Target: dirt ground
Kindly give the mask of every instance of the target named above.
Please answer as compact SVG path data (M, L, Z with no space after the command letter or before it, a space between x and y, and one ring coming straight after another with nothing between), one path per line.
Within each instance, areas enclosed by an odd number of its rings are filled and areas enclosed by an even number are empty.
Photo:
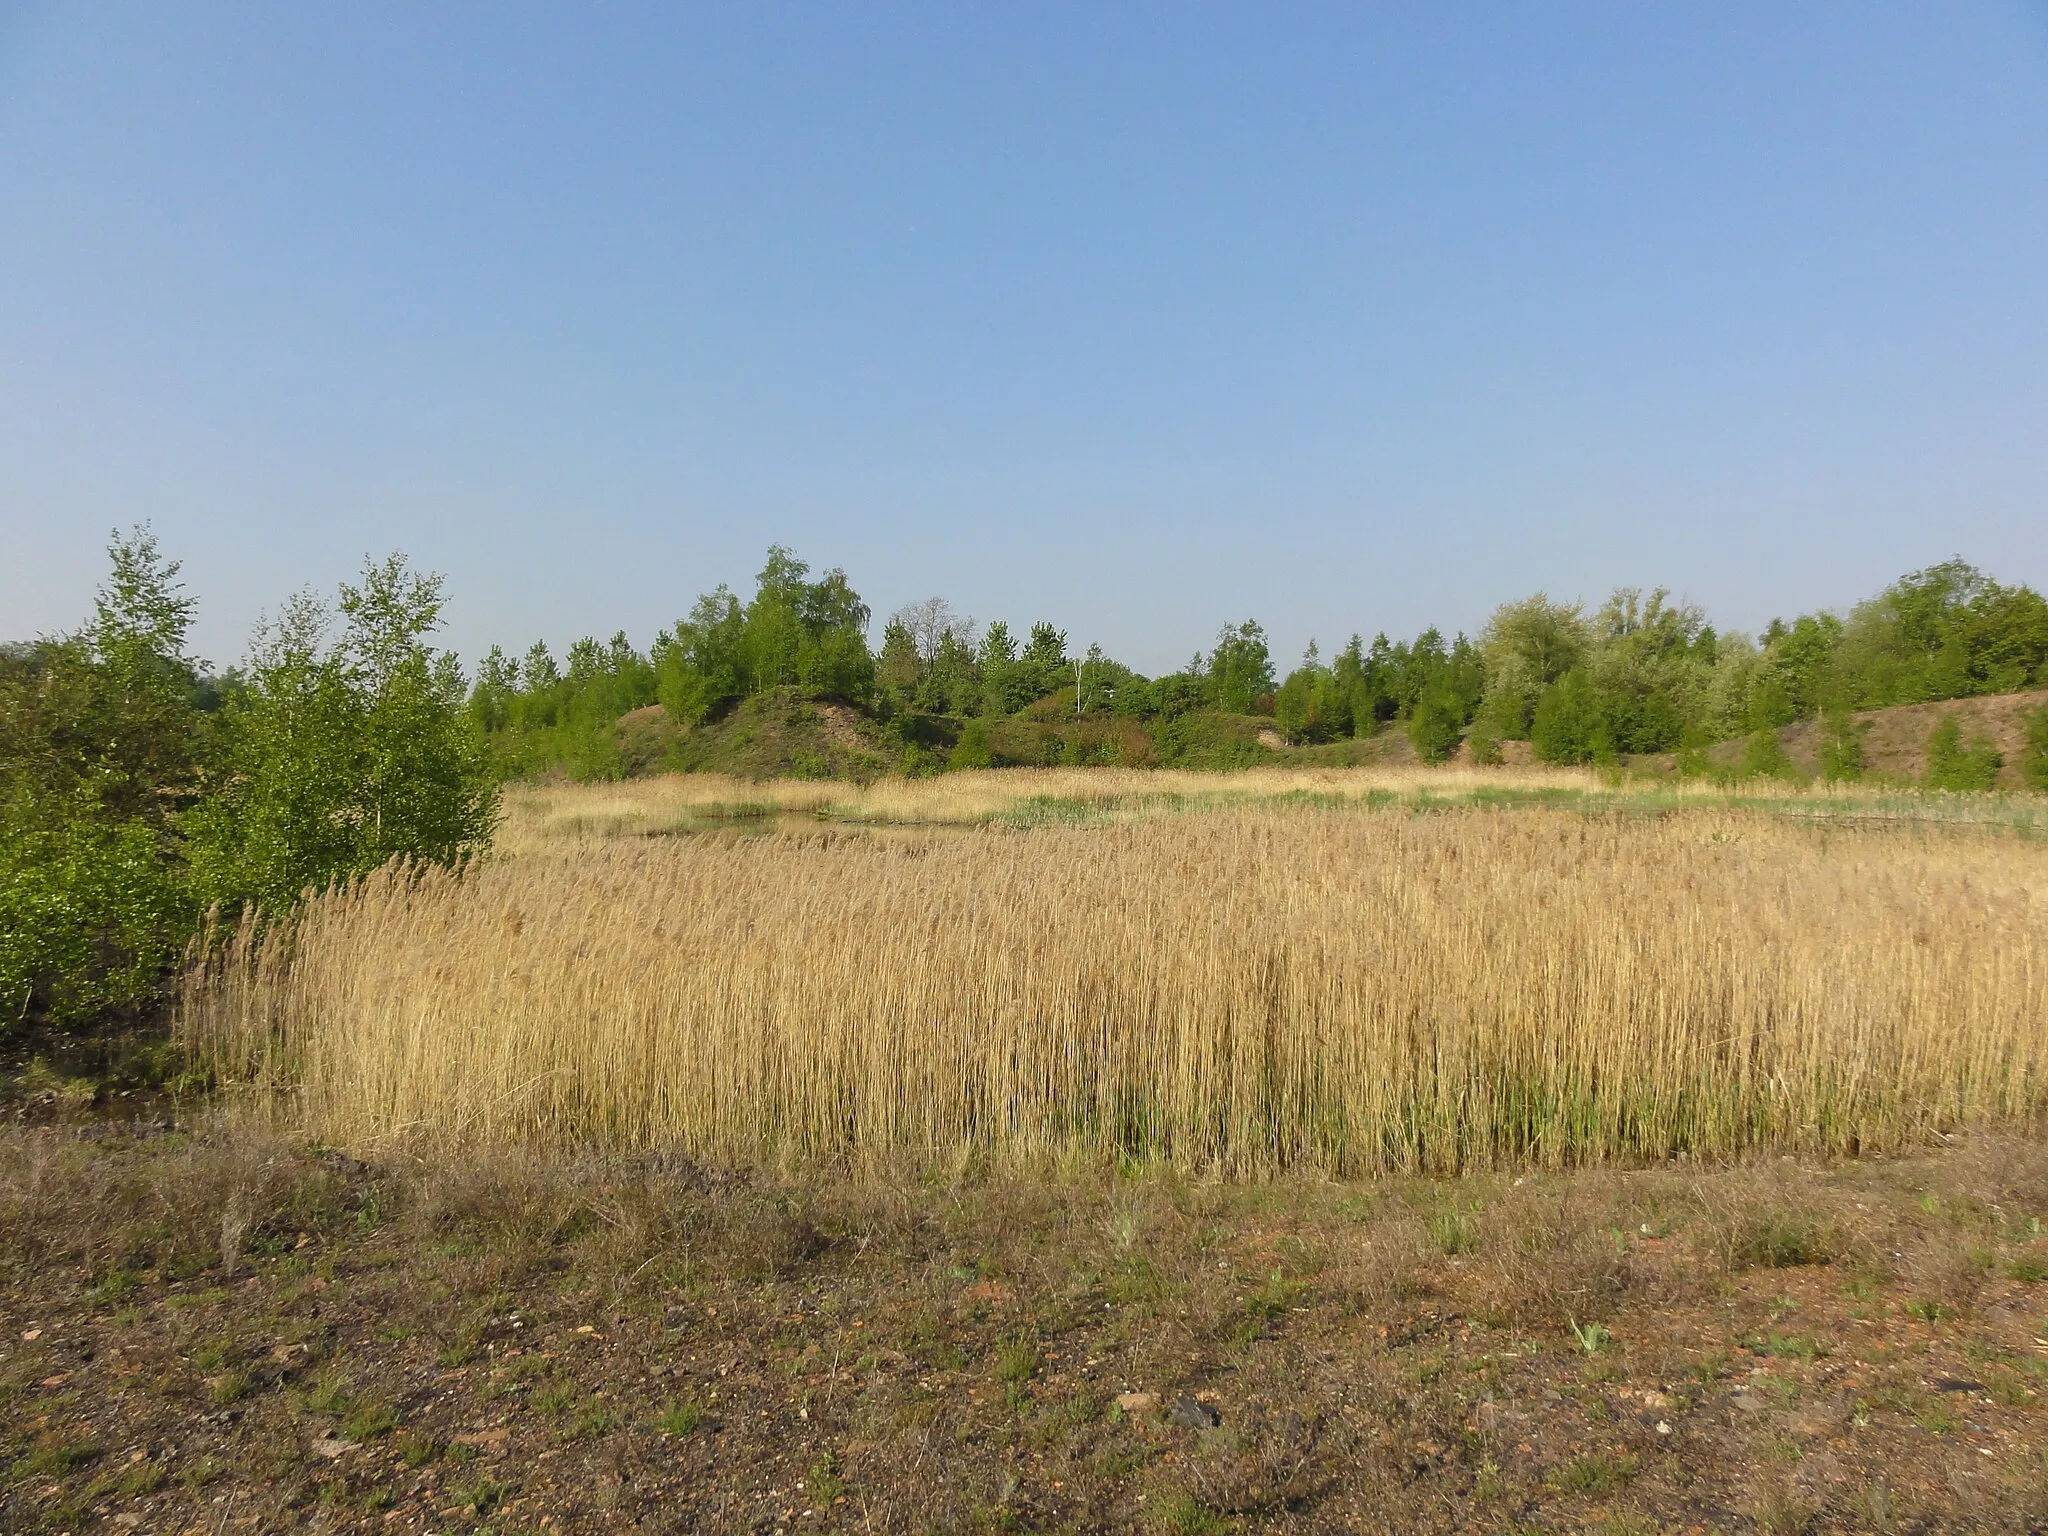
M2047 1529L2048 1142L1977 1135L1896 1160L1479 1176L1457 1181L1216 1185L1137 1168L1042 1182L862 1183L718 1173L680 1159L497 1155L364 1161L220 1119L18 1122L0 1136L0 1516L6 1530L515 1532L1326 1531L1824 1532Z

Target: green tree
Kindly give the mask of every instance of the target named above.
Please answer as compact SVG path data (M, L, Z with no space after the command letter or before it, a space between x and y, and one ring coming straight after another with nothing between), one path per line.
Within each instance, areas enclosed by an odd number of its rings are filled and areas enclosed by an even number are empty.
M1581 764L1613 755L1614 746L1589 669L1582 665L1571 669L1543 692L1533 714L1530 737L1534 754L1542 762L1564 765Z
M1462 738L1465 719L1464 704L1447 681L1437 681L1426 687L1409 720L1408 733L1418 755L1426 762L1439 763L1449 758Z
M671 633L657 641L654 656L658 698L670 718L685 725L702 723L723 703L746 695L752 683L745 666L743 643L745 617L737 597L723 584L697 600L687 617L674 625Z
M1022 654L1017 658L1016 669L1027 703L1057 692L1073 680L1073 663L1066 653L1067 634L1046 620L1032 625Z
M1273 669L1265 632L1254 619L1239 625L1225 625L1208 660L1207 675L1210 694L1217 708L1229 713L1253 714L1265 697L1275 691Z
M1840 689L1848 701L1863 708L2008 691L2048 682L2048 602L2029 588L2003 585L1958 558L1903 576L1880 595L1855 608L1842 635L1838 668Z
M1844 707L1838 705L1829 709L1823 716L1818 753L1821 776L1830 781L1847 781L1861 778L1865 767L1863 739L1868 729L1867 723L1859 721Z
M1352 699L1331 668L1323 666L1314 640L1310 641L1301 666L1289 674L1275 693L1274 711L1276 728L1288 741L1298 744L1319 743L1352 734Z
M1590 645L1590 632L1579 607L1552 601L1540 591L1527 599L1499 606L1481 631L1478 645L1485 664L1485 693L1482 709L1499 735L1512 739L1526 739L1532 727L1535 709L1544 692L1581 660Z
M993 766L994 762L987 722L981 718L973 718L966 722L948 758L948 767L953 770L983 769Z
M1637 588L1619 588L1594 617L1588 662L1605 724L1616 752L1644 754L1675 749L1702 717L1717 647L1698 607L1671 603L1664 588L1651 592L1646 600Z
M990 624L981 639L978 661L983 685L982 714L999 717L1011 714L1031 701L1027 680L1018 669L1018 648L1008 625L1001 620Z
M97 596L93 620L81 634L0 650L0 1020L36 1014L62 1024L146 1001L191 929L191 903L186 891L179 822L201 789L206 730L196 665L184 650L193 607L177 586L178 565L163 558L148 528L110 540L110 575Z
M743 605L724 584L697 600L689 615L656 641L651 656L653 695L678 724L699 724L735 700L776 688L793 687L806 694L866 704L874 700L877 667L865 641L871 612L838 568L812 581L809 566L785 546L770 547L752 599Z
M1742 775L1752 777L1792 778L1796 776L1793 766L1785 753L1777 731L1766 726L1751 733L1746 742L1739 770Z
M1929 788L1956 791L1979 791L1994 788L2004 759L1993 743L1984 740L1962 741L1959 722L1954 714L1944 716L1931 733L1927 744L1925 782Z
M2020 769L2023 781L2032 789L2048 791L2048 705L2044 705L2028 713L2026 717L2026 741Z
M248 684L223 714L225 780L191 816L193 866L203 895L229 905L251 900L274 911L288 905L304 890L368 871L396 856L451 864L487 846L498 812L495 776L454 661L425 644L442 610L442 577L414 574L398 554L381 563L367 562L360 586L343 585L334 612L307 594L290 599L253 647ZM342 630L332 644L327 640L338 612Z

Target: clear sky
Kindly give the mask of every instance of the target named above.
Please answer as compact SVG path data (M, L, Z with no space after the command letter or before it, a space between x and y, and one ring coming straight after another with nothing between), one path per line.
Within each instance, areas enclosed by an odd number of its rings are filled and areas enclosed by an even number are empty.
M1148 672L1175 667L1229 619L1260 617L1285 664L1309 638L1478 626L1495 603L1537 589L1596 600L1617 582L1672 586L1733 627L1865 596L1901 572L1959 552L2004 578L2048 587L2048 6L2036 4L893 4L41 4L0 2L0 636L71 628L85 615L109 526L150 519L202 602L201 654L234 661L258 611L395 546L450 577L450 641L464 651L624 628L641 645L720 579L745 588L771 540L847 571L879 613L936 592L981 620L1047 618Z

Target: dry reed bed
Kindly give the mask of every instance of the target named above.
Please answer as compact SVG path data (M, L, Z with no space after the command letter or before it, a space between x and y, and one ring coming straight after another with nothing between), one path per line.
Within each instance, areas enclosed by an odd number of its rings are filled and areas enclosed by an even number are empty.
M1228 772L1086 768L1006 769L950 773L932 780L883 779L866 785L821 781L751 781L710 774L674 774L620 783L576 784L529 782L508 786L497 849L517 856L598 840L695 831L715 822L760 817L867 826L977 826L1000 820L1034 821L1041 812L1079 811L1096 819L1121 820L1305 799L1341 805L1403 801L1440 803L1538 797L1664 807L1764 804L1811 819L1968 822L2045 829L2039 797L1932 793L1896 786L1815 783L1799 788L1766 778L1727 783L1651 778L1614 784L1588 768L1453 767L1273 768Z
M1109 811L1266 801L1285 796L1309 796L1340 801L1427 793L1452 796L1498 790L1592 790L1600 787L1597 775L1587 769L1412 767L1347 769L1258 769L1229 772L1087 768L1020 768L950 773L932 780L882 779L869 784L789 780L751 781L716 774L674 774L607 784L522 783L509 786L498 847L513 854L540 850L565 840L644 835L745 814L810 816L857 824L977 825L1039 802L1054 801Z
M1214 812L1090 830L996 831L910 842L818 834L589 844L576 857L511 859L410 880L390 871L312 901L293 930L240 935L188 978L179 1028L229 1078L290 1086L310 1128L345 1143L538 1141L681 1147L698 1158L1041 1165L1064 1158L1140 1156L1234 1174L1303 1166L1350 1174L1730 1154L1759 1145L1824 1151L1892 1147L1955 1124L2029 1121L2044 1105L2048 852L2028 839L1891 829L1810 829L1737 809L1626 819L1537 810L1413 814L1304 807Z

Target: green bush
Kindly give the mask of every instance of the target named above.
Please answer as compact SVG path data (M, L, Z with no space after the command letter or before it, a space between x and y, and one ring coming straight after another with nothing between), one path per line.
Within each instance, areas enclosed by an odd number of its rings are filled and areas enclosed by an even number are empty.
M192 928L191 903L185 891L178 824L198 792L204 731L198 681L183 646L194 605L176 590L176 565L162 560L146 528L110 544L111 571L86 628L74 636L0 648L0 1023L34 1015L64 1025L146 1001Z
M1580 764L1613 755L1612 741L1598 692L1590 674L1582 667L1574 667L1542 693L1536 704L1531 727L1532 752L1542 762L1565 765Z
M979 717L966 721L949 757L949 767L958 770L989 768L994 765L987 722Z
M1989 741L1975 740L1967 744L1962 741L1959 722L1954 715L1948 715L1936 726L1928 739L1925 781L1929 788L1957 791L1979 791L1993 788L2003 764L2003 757Z
M1756 730L1746 741L1740 771L1744 776L1759 777L1790 778L1795 776L1795 770L1784 752L1776 731L1767 727Z
M191 930L192 916L179 870L165 858L159 833L140 819L110 819L92 798L19 795L0 812L0 1010L0 1022L17 1022L32 1012L64 1026L108 1010L129 1008L147 1001Z
M210 902L286 906L302 888L371 869L396 856L450 863L487 844L496 817L496 781L453 660L420 644L439 618L439 578L410 576L401 556L368 568L362 587L341 589L342 641L323 645L329 614L306 597L293 600L258 649L250 676L204 684L183 649L193 609L146 529L111 543L112 571L79 635L0 648L0 1025L33 1017L66 1026L150 1002Z
M1869 727L1858 721L1844 708L1827 711L1823 718L1818 754L1822 777L1831 781L1846 781L1861 778L1864 769L1863 737Z
M305 890L377 868L395 856L451 864L487 846L497 818L497 785L484 738L464 706L463 685L451 658L437 655L422 640L439 622L442 580L410 573L401 555L367 565L361 588L343 586L338 606L344 622L339 644L322 644L330 619L325 607L304 596L293 600L257 646L249 684L224 710L220 788L187 817L197 889L209 901L284 909Z
M2048 791L2048 705L2044 705L2027 715L2027 738L2021 765L2023 781L2032 789Z
M1408 724L1408 734L1419 756L1427 763L1445 762L1455 750L1463 735L1464 719L1456 701L1443 690L1433 686L1425 689Z

